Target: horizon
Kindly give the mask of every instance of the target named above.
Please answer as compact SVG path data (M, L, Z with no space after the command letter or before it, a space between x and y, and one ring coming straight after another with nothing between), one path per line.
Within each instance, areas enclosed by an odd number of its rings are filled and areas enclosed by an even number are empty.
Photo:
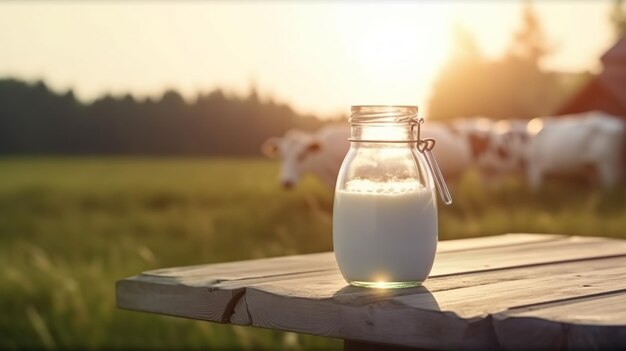
M88 103L106 94L117 96L129 94L139 100L158 97L170 89L178 92L191 103L198 95L218 90L244 97L255 87L260 98L287 104L300 114L312 114L322 118L346 114L351 104L392 104L417 105L426 112L432 84L449 54L452 25L459 23L473 33L482 53L492 60L504 53L514 31L521 26L522 1L504 3L464 2L429 3L321 3L201 3L166 4L162 3L104 4L0 3L0 46L6 49L0 60L0 76L32 82L42 79L52 91L61 92L71 89L81 102ZM554 52L541 63L542 69L566 72L599 71L599 56L615 42L608 18L612 2L532 2L549 43L554 44ZM559 15L567 8L568 16Z

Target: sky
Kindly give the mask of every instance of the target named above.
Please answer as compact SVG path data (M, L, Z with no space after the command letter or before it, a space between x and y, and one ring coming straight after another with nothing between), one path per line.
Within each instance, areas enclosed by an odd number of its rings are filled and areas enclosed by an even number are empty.
M517 1L430 1L409 2L296 1L168 2L164 1L96 2L0 2L0 77L13 77L30 80L43 79L55 90L62 91L72 88L80 100L89 101L105 93L120 94L131 93L137 97L158 96L167 88L177 89L191 102L199 92L207 92L220 88L230 93L247 94L254 85L262 97L288 103L297 111L329 117L348 112L351 104L388 104L419 105L423 112L431 93L431 86L449 53L452 28L457 22L473 32L485 56L496 58L505 51L514 31L520 27L522 3ZM555 52L541 63L543 68L571 72L601 69L598 59L615 41L608 17L612 1L534 1L533 5L549 40L554 46Z

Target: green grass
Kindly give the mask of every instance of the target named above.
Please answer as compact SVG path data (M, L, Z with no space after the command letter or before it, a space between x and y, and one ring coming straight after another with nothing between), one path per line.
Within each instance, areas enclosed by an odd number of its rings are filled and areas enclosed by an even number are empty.
M295 191L283 192L276 184L277 164L270 161L250 159L54 158L0 158L0 326L0 348L96 348L297 349L342 348L340 340L201 322L115 309L114 288L117 279L155 268L324 251L332 248L331 222L332 194L313 178L306 178ZM621 187L607 191L590 189L567 183L550 182L543 193L531 194L519 179L508 179L486 190L473 172L453 186L454 206L440 208L440 239L449 239L512 232L535 232L626 237L626 187Z

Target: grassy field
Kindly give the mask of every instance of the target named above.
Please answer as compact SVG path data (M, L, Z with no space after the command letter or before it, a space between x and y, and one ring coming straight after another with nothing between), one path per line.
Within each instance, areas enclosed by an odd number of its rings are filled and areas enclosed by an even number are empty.
M271 161L247 159L48 158L0 158L0 341L0 348L96 348L297 349L342 348L339 340L237 327L117 310L114 299L114 286L117 279L155 268L324 251L332 249L331 221L332 194L313 178L307 178L294 192L281 191L275 180L279 165ZM535 232L626 237L626 190L624 186L608 191L596 190L565 182L551 182L543 192L533 195L519 179L508 179L485 190L475 173L471 173L453 186L454 206L440 208L440 240L512 232Z

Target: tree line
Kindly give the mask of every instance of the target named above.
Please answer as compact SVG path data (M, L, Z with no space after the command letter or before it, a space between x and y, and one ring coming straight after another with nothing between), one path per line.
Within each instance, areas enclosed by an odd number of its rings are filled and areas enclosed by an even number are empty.
M76 99L71 90L66 93L55 93L42 82L29 83L13 79L0 79L0 154L127 154L150 155L220 155L241 156L258 155L261 143L270 136L281 135L291 128L313 130L328 122L322 121L314 116L298 114L287 105L260 99L254 90L248 96L242 97L228 95L220 90L200 95L192 102L187 102L177 91L169 90L158 99L139 100L130 95L119 97L105 96L90 103L83 103Z
M178 92L170 90L157 99L138 100L131 95L116 97L107 95L87 104L77 100L71 90L65 93L58 93L51 90L42 82L29 83L13 79L0 79L0 154L105 154L250 156L259 154L259 145L270 136L282 135L290 128L314 130L331 121L323 121L311 115L298 114L287 105L259 98L254 89L246 96L229 95L220 90L200 95L192 102L186 102ZM530 2L527 2L522 15L521 25L512 38L510 46L500 58L488 59L481 52L472 34L461 26L457 26L452 44L453 50L435 82L428 110L430 118L442 120L472 116L483 116L493 118L530 118L549 114L592 75L586 73L565 75L541 70L539 62L553 51ZM609 16L617 38L626 34L626 10L623 0L616 0Z

